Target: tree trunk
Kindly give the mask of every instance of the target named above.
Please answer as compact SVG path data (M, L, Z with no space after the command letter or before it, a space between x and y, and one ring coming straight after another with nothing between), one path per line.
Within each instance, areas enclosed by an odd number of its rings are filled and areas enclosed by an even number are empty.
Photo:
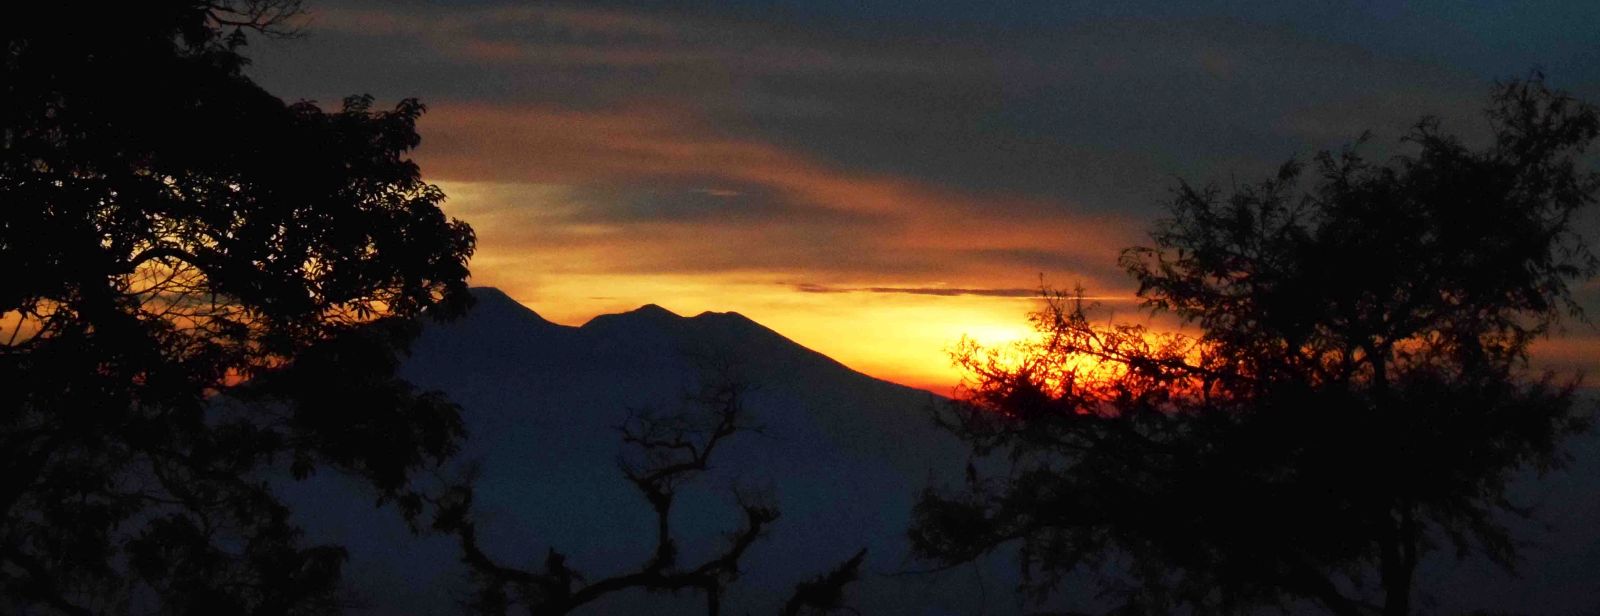
M1382 582L1385 593L1384 616L1408 616L1411 612L1411 600L1416 562L1416 529L1414 517L1409 507L1403 507L1398 513L1391 535L1383 541L1381 570Z

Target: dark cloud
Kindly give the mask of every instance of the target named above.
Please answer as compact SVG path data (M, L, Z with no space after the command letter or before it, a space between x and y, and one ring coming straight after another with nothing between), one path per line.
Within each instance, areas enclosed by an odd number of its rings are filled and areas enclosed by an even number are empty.
M1421 114L1441 115L1454 130L1482 129L1474 115L1491 81L1543 65L1557 83L1583 93L1600 93L1600 69L1592 26L1600 17L1595 3L1552 3L1535 10L1501 10L1480 6L1349 2L1196 4L1163 2L875 3L822 0L800 4L749 2L639 6L632 3L409 2L315 1L304 39L256 43L254 74L276 93L327 100L366 90L386 99L417 95L434 105L423 124L425 173L437 180L561 186L560 199L523 200L504 194L497 207L560 207L546 228L486 234L491 239L570 248L598 241L659 241L649 248L613 247L602 268L719 271L758 266L845 281L870 269L964 284L986 267L1012 279L1042 274L1071 283L1116 281L1116 249L1138 241L1177 178L1225 183L1266 174L1285 158L1343 144L1369 128L1380 153Z
M969 192L1000 192L1045 198L1065 209L1152 213L1175 174L1203 181L1264 173L1287 156L1339 145L1372 128L1385 144L1423 113L1469 120L1491 79L1520 73L1537 64L1572 65L1580 85L1596 78L1598 71L1564 60L1588 51L1569 42L1545 59L1502 41L1506 53L1494 57L1476 50L1486 17L1468 14L1462 24L1427 10L1381 10L1352 3L1286 10L1266 4L1204 10L1130 1L1110 8L1071 3L1028 3L972 9L838 5L770 10L729 5L719 9L504 3L454 5L335 2L318 5L306 39L271 49L258 68L268 81L330 99L355 86L397 96L590 110L656 105L693 111L725 134L755 139L860 172L902 176ZM1552 31L1561 26L1521 14L1518 19ZM1527 58L1527 64L1508 67L1506 58Z
M563 323L652 302L677 303L685 312L738 310L846 362L927 383L953 378L944 349L975 326L997 333L1019 325L1038 287L1086 289L1103 300L1127 300L1135 286L1116 263L1120 249L1143 242L1178 179L1226 186L1270 175L1285 158L1343 145L1370 128L1368 152L1378 159L1395 150L1398 136L1422 114L1438 115L1453 132L1483 130L1477 111L1491 82L1543 66L1557 85L1600 101L1600 2L1545 2L1536 7L1501 3L1242 0L1237 2L1023 0L1016 2L903 2L730 0L716 3L530 2L507 0L312 0L303 38L252 41L252 76L280 97L329 101L365 91L384 101L417 96L429 105L416 157L426 177L446 189L448 212L473 224L480 242L472 264L475 283L501 286ZM1590 362L1594 340L1555 338L1538 352L1563 366ZM1583 305L1600 307L1600 282L1578 291ZM846 321L875 335L840 336Z

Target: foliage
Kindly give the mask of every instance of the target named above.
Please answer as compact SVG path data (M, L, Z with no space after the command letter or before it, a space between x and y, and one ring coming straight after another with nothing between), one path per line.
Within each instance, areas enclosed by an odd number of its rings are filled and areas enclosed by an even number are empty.
M1594 275L1597 265L1573 219L1596 200L1600 176L1578 166L1600 128L1597 111L1534 78L1498 85L1488 112L1494 139L1474 150L1426 118L1407 136L1408 153L1377 164L1353 149L1317 155L1310 183L1301 164L1291 160L1272 178L1230 192L1180 183L1168 218L1152 232L1153 246L1128 249L1121 258L1148 307L1196 327L1193 334L1163 333L1128 324L1095 324L1081 299L1054 293L1033 322L1043 337L1010 355L967 345L957 359L973 375L949 424L982 454L1006 454L1012 470L1004 477L971 476L965 489L927 489L916 508L911 540L922 557L949 564L967 561L1006 543L1019 543L1027 590L1043 597L1075 571L1097 571L1100 589L1130 613L1164 612L1182 605L1199 613L1233 613L1263 606L1293 607L1307 600L1338 614L1411 613L1414 570L1423 555L1448 546L1461 558L1476 551L1509 568L1517 555L1503 516L1529 513L1508 500L1506 485L1515 473L1560 466L1563 438L1586 428L1590 417L1573 400L1575 382L1529 373L1528 345L1567 313L1580 314L1568 283Z
M286 463L302 478L323 464L362 475L385 499L402 495L411 471L450 455L462 431L455 407L392 379L395 357L415 330L406 320L425 313L444 318L464 310L472 230L440 213L441 191L425 183L405 153L419 144L414 125L424 106L408 99L391 110L375 110L369 97L351 97L334 113L307 102L286 104L243 75L246 33L284 34L299 3L267 0L168 0L93 7L37 6L1 27L0 268L7 277L0 289L0 504L0 604L12 610L77 613L163 610L172 613L298 613L334 611L342 552L335 546L303 546L288 510L268 491L263 474Z

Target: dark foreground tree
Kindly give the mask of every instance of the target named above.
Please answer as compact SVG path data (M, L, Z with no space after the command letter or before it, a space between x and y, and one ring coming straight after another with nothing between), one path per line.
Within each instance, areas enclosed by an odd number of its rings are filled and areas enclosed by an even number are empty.
M1596 262L1572 221L1596 199L1600 176L1577 165L1600 129L1595 109L1554 90L1537 77L1498 86L1487 114L1495 133L1485 148L1473 149L1425 119L1408 135L1408 153L1377 164L1353 150L1317 156L1313 181L1303 181L1301 164L1287 163L1274 178L1230 192L1179 185L1169 218L1153 232L1154 247L1125 250L1123 260L1147 306L1198 327L1194 336L1160 333L1135 325L1096 325L1077 298L1054 295L1033 321L1043 336L1014 356L970 347L957 358L974 376L951 423L980 453L1009 455L1010 474L997 478L972 477L965 489L927 490L915 511L912 541L920 556L953 565L1011 542L1019 543L1027 590L1044 595L1074 571L1093 579L1129 613L1162 613L1183 605L1202 614L1315 604L1337 614L1411 614L1417 594L1411 583L1420 558L1443 547L1462 557L1477 552L1509 568L1517 556L1504 517L1529 513L1508 500L1507 483L1518 472L1560 466L1564 438L1587 427L1590 413L1576 405L1573 382L1529 373L1528 346L1567 312L1579 312L1567 285L1595 274Z
M441 194L404 155L419 142L413 125L423 107L411 100L383 112L357 97L330 114L309 103L285 104L242 75L245 33L271 33L296 11L293 1L165 0L94 5L38 3L14 10L0 26L0 310L0 582L0 611L15 613L151 612L208 614L299 613L334 610L342 553L336 546L304 546L287 510L268 490L264 473L281 468L303 477L322 464L364 476L382 498L402 495L411 471L451 454L461 429L455 408L392 379L396 353L414 328L404 320L425 313L445 317L463 309L472 231L440 213Z
M727 534L727 544L719 553L696 563L682 562L672 523L673 508L680 488L710 468L712 456L731 436L760 429L750 424L744 405L749 386L723 370L711 378L681 411L664 414L650 410L631 414L619 430L627 450L620 460L623 473L655 514L654 549L637 569L597 579L588 578L566 562L568 557L552 548L544 557L542 570L531 570L509 565L484 550L473 513L473 488L470 478L431 500L437 511L433 529L456 536L476 586L469 608L476 613L502 616L516 609L532 616L556 616L570 613L607 596L628 591L676 594L689 591L703 596L710 616L721 614L724 591L740 576L740 561L778 519L780 511L763 496L735 488L744 519L743 527ZM865 548L832 570L798 584L780 612L784 616L819 615L853 611L845 604L844 589L857 579Z

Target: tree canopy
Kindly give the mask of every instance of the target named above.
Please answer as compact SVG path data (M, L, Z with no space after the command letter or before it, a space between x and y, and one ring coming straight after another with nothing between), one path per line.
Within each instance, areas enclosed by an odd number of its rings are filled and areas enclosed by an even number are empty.
M263 478L268 469L285 468L302 477L325 465L365 477L383 499L403 497L411 473L454 452L462 427L455 407L392 378L396 359L421 315L448 317L466 308L466 265L475 245L470 227L441 213L442 192L425 182L407 153L420 143L414 124L425 108L413 99L379 110L370 97L352 97L331 113L310 102L285 103L244 75L246 38L283 32L298 7L296 2L261 0L165 0L81 8L69 5L39 6L0 27L0 205L0 325L0 572L0 605L25 613L87 613L160 610L172 613L297 613L336 610L341 551L335 546L307 546Z
M981 455L1004 455L1011 468L1004 476L986 477L972 468L967 486L928 489L917 506L911 536L919 556L946 564L962 563L1006 544L1018 544L1028 592L1046 596L1073 572L1090 574L1126 613L1161 613L1182 605L1201 613L1233 613L1265 606L1290 607L1310 602L1336 614L1411 614L1417 594L1412 582L1419 558L1445 547L1514 567L1517 552L1505 516L1528 514L1506 494L1513 473L1559 467L1565 437L1587 428L1591 413L1574 399L1575 381L1529 368L1529 345L1567 314L1581 315L1569 284L1595 275L1597 263L1574 221L1600 195L1600 175L1581 166L1600 128L1595 108L1550 87L1537 76L1496 86L1487 114L1493 138L1476 148L1425 118L1405 137L1401 155L1373 162L1356 146L1283 165L1273 178L1229 190L1179 183L1167 217L1151 232L1152 246L1126 249L1120 262L1137 282L1143 305L1192 327L1192 334L1160 332L1136 324L1096 324L1081 296L1053 293L1033 320L1041 338L1009 352L966 345L956 358L971 374L949 423Z

